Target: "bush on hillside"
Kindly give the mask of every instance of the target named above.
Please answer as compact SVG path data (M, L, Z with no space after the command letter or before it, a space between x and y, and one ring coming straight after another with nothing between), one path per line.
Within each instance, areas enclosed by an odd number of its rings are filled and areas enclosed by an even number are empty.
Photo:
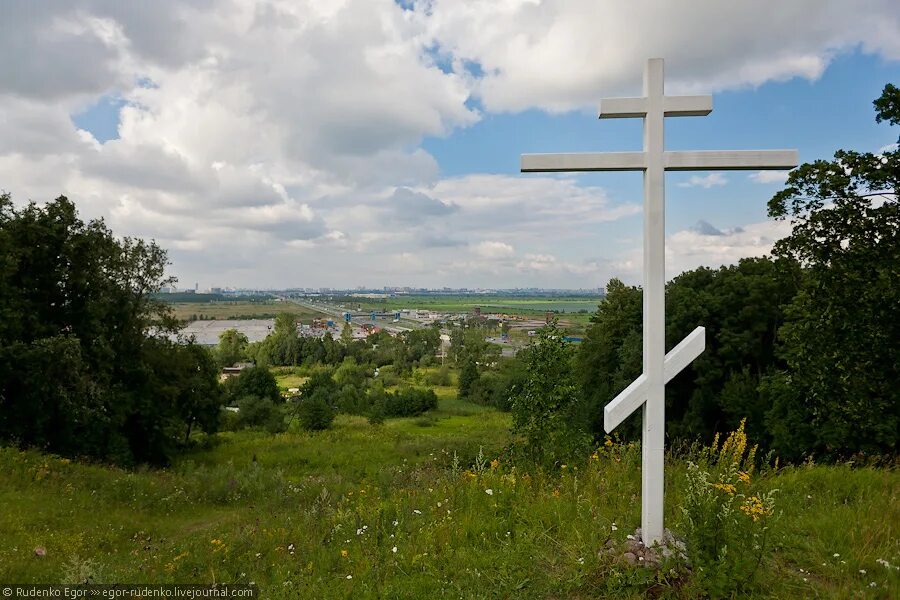
M245 396L238 401L237 425L242 428L253 427L261 428L271 433L279 433L286 430L284 411L281 406L275 404L271 399L254 396Z
M384 397L385 409L385 416L392 417L405 417L418 416L429 410L436 408L438 400L436 395L433 390L422 388L413 388L412 387L399 390L393 393L386 393Z
M335 413L329 401L330 399L328 394L324 388L319 388L316 392L309 396L301 397L296 412L301 427L307 431L318 431L325 430L331 427L335 416Z

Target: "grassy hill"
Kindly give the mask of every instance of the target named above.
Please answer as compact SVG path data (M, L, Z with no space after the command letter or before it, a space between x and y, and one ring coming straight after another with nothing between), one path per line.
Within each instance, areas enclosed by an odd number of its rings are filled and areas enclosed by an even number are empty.
M315 435L292 430L275 436L250 431L220 434L167 470L128 471L7 448L0 450L0 580L22 582L80 581L88 577L101 582L255 582L265 598L589 598L694 597L685 572L630 568L600 552L609 538L620 542L640 524L639 448L622 444L601 448L594 459L549 472L511 468L501 451L509 441L509 415L459 401L445 391L439 409L424 417L392 420L377 427L358 417L339 416L333 430ZM767 489L777 488L777 517L769 533L775 555L763 561L749 589L755 597L834 597L897 598L900 587L900 494L900 474L893 470L807 465L765 474L758 484ZM667 470L667 518L677 531L684 487L685 461L672 457ZM35 556L37 546L47 549L44 557Z

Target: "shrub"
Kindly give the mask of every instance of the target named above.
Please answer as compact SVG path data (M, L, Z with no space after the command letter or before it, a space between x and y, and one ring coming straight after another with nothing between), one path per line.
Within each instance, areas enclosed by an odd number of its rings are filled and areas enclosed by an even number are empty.
M729 597L745 588L752 580L765 555L769 522L774 513L774 497L776 490L762 490L759 479L753 477L756 446L747 450L747 439L742 420L739 428L728 436L722 446L718 448L718 434L711 446L694 450L688 464L686 489L681 509L683 526L686 534L688 555L694 568L695 582L708 597Z
M470 393L473 385L478 380L479 376L476 362L474 358L468 357L464 362L459 375L458 384L458 397L464 399L468 399Z
M428 373L425 378L426 383L433 386L450 386L452 382L448 366L443 366L439 369Z
M303 429L309 431L316 431L325 430L331 427L335 414L334 410L330 404L328 395L324 388L321 388L311 395L302 397L298 405L296 414Z
M253 396L263 399L267 399L274 403L282 402L275 377L268 368L257 366L244 368L238 375L227 380L225 386L228 401L232 404L247 396Z
M429 389L411 387L400 390L394 393L385 393L385 415L391 417L404 417L417 416L437 407L437 397L433 390Z
M242 428L251 427L257 427L262 428L271 433L277 433L286 431L285 416L281 407L268 398L261 398L254 396L245 396L238 403L239 410L236 422L237 426Z

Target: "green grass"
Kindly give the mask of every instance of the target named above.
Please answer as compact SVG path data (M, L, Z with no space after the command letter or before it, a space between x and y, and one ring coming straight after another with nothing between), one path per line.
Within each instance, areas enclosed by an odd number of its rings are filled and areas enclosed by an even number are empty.
M542 315L547 311L556 311L568 313L576 313L583 310L589 313L595 312L600 299L596 297L517 297L490 295L475 296L437 295L420 296L413 295L388 298L381 300L361 298L342 298L335 301L355 308L359 306L363 310L381 310L390 311L404 309L417 309L452 312L466 312L476 307L480 307L486 312L506 312L515 314Z
M210 319L271 318L282 313L291 313L297 316L299 321L307 323L316 318L323 318L323 314L293 303L270 301L261 301L251 302L235 300L235 301L197 302L176 302L171 304L177 319L186 320L193 315L203 315L204 319Z
M0 450L0 581L53 582L71 579L76 568L105 582L256 582L264 598L642 598L648 593L691 598L682 580L648 581L649 571L625 568L597 554L609 536L620 541L640 523L639 449L624 444L600 451L599 458L552 472L511 467L502 451L509 441L510 416L457 400L451 389L438 388L439 408L423 418L393 419L378 427L359 417L339 416L333 430L312 435L292 429L276 436L250 431L220 434L167 470L125 470L62 460L33 451ZM758 482L765 488L778 488L779 519L773 524L774 556L766 562L749 596L789 598L896 598L899 574L875 562L878 558L900 565L900 475L896 471L840 466L804 466L784 469ZM667 516L676 528L685 463L671 458L667 472ZM42 559L33 554L39 545L48 551ZM485 463L499 457L496 469Z

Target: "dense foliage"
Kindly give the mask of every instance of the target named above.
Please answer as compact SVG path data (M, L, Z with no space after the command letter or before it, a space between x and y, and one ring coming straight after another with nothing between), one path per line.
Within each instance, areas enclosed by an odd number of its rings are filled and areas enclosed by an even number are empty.
M832 160L805 164L790 174L786 187L769 202L769 216L791 220L792 234L776 244L775 254L797 260L804 266L798 294L786 308L788 320L780 332L780 353L787 365L767 379L763 388L772 407L770 422L775 450L786 456L797 457L801 452L836 457L859 451L880 452L896 450L900 444L900 242L900 204L897 194L900 183L900 152L896 149L879 154L838 150ZM900 125L900 92L890 84L876 103L877 119Z
M9 195L0 195L0 440L26 446L35 446L66 455L83 455L129 464L139 462L164 463L196 425L209 432L217 429L220 402L216 363L207 351L191 343L181 345L170 339L177 327L167 308L152 295L171 281L164 278L166 254L156 243L126 238L117 240L101 221L81 222L72 203L63 196L41 207L33 203L16 210Z

